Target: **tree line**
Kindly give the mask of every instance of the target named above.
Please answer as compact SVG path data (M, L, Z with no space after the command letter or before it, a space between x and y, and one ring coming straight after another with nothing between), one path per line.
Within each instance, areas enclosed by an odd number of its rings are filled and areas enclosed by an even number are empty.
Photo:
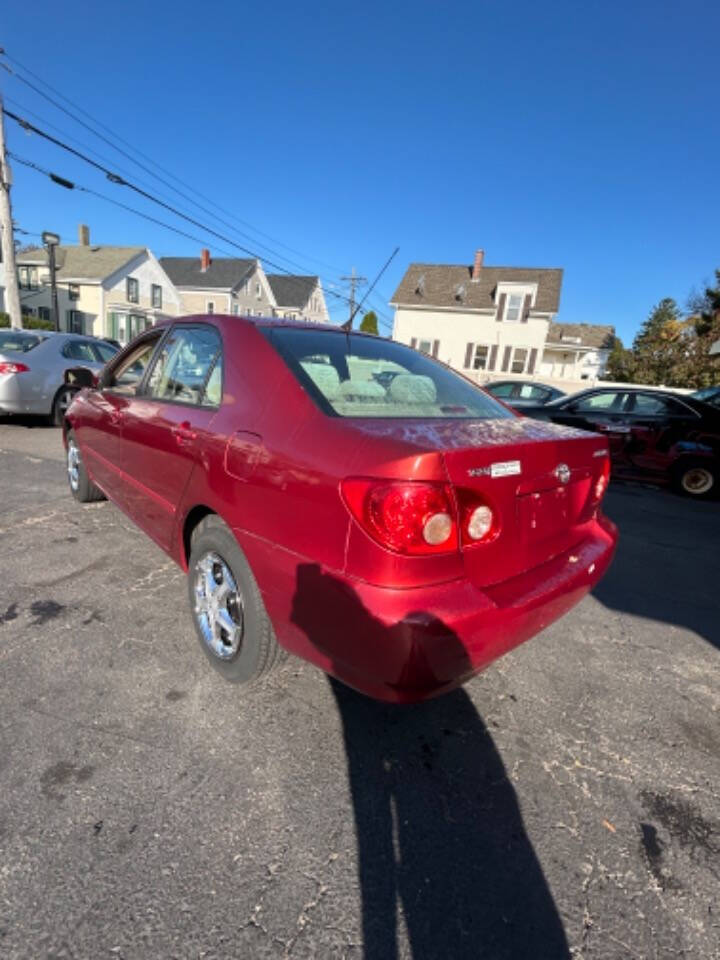
M625 348L620 338L615 337L608 362L606 379L619 382L632 382L651 385L696 388L712 385L720 379L717 363L710 355L711 344L720 339L720 268L715 273L715 285L706 287L703 293L691 295L684 314L673 298L664 298L654 307L636 335L630 348Z

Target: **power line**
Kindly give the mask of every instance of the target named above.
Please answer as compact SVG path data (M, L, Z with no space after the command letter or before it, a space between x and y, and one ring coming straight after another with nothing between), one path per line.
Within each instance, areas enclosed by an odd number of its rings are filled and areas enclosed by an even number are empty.
M204 240L179 228L91 188L83 186L42 167L34 162L8 151L8 156L18 163L34 171L51 179L54 183L67 189L73 189L95 197L162 227L196 243L203 243ZM328 289L329 294L349 304L349 298ZM219 247L217 248L235 259L237 256ZM294 276L288 274L288 280L300 283ZM302 287L304 293L308 287L303 282Z
M131 144L81 107L65 96L0 47L0 55L9 60L79 112L113 136L112 140L100 133L15 70L4 63L0 64L7 72L32 90L147 173L199 209L240 233L236 228L201 205L137 160L137 154L187 189L191 190L217 210L228 213L216 203L199 192L196 187L189 185L138 149L136 144ZM328 268L334 273L339 274L340 269L315 258L309 257L265 233L237 216L228 214L236 221L254 232L293 253L307 258ZM255 239L254 242L290 263L290 258L276 253ZM118 140L130 148L133 152L129 153L117 145Z
M110 182L127 187L139 195L186 221L255 259L262 259L275 269L286 275L290 281L300 285L305 289L307 285L298 280L292 273L280 264L260 256L254 251L240 244L157 197L87 156L73 147L43 130L11 111L4 110L4 114L21 127L34 133L80 159L103 173ZM71 182L48 171L42 171L61 186L66 186ZM349 303L349 298L328 289L330 295Z
M89 146L40 116L17 101L8 97L5 102L12 103L26 114L33 117L38 121L84 149L97 158L105 163L113 163ZM268 251L273 255L278 256L286 263L304 273L308 272L306 266L295 261L286 256L278 254L266 245L258 242L256 246ZM255 239L220 218L216 217L219 222L227 225L238 235L251 241ZM146 182L138 179L137 182L152 189ZM158 196L168 200L168 196L158 192ZM124 174L128 172L121 167L115 168ZM188 212L186 208L184 212Z

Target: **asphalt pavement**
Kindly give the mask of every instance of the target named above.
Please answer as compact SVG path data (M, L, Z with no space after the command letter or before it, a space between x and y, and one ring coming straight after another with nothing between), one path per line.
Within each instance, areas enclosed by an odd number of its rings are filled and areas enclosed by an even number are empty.
M422 706L396 707L369 702L292 657L263 683L248 689L226 685L211 673L193 635L182 572L111 504L76 505L67 492L59 430L0 420L0 958L315 958L447 960L606 960L720 957L720 507L637 486L612 487L605 505L622 532L615 565L598 588L565 618L497 663L461 690Z

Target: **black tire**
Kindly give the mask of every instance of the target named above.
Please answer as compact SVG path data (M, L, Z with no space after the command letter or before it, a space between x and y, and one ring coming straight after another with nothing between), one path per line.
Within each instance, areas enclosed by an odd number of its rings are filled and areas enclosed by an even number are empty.
M79 391L75 388L63 385L57 392L54 399L50 416L50 420L52 425L60 427L63 425L66 413L74 397Z
M248 685L266 675L284 656L284 652L277 642L256 581L249 565L235 537L218 515L208 515L193 530L188 571L188 589L191 613L200 646L214 669L228 682ZM219 604L226 621L230 614L236 629L234 633L229 632L216 622L212 623L208 612L207 579L211 572L216 589L222 590L227 567L237 589L227 591L233 600Z
M69 487L74 498L79 502L83 503L99 501L105 499L104 495L100 489L91 481L85 468L74 435L73 431L69 431L66 440L67 444L66 461Z
M720 493L720 465L718 461L702 458L687 458L682 460L674 467L672 476L673 486L676 491L682 495L694 499L708 499Z

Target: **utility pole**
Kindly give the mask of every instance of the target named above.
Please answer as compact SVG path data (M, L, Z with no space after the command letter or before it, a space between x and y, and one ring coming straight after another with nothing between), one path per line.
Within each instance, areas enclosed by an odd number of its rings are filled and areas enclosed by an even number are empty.
M59 235L46 231L42 235L42 239L47 249L49 270L50 274L51 294L53 328L57 333L59 330L59 314L57 290L56 277L56 259L55 248L60 243L60 239Z
M22 329L22 321L15 256L14 238L10 200L11 172L6 159L4 128L4 107L2 97L0 93L0 229L5 279L5 308L9 314L11 327L17 329Z
M350 296L348 326L349 330L352 324L352 320L355 314L356 288L367 283L367 278L357 275L353 265L350 276L346 276L339 278L343 281L350 283Z

